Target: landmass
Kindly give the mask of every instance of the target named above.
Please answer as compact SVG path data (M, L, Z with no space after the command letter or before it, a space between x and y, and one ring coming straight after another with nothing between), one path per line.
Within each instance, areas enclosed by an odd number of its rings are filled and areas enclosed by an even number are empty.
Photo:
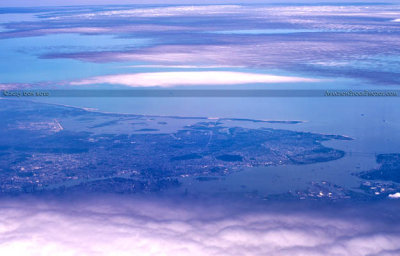
M367 180L376 180L391 181L395 182L400 183L400 154L396 154L392 153L394 154L381 154L377 156L377 162L381 166L377 169L365 172L360 173L360 177Z
M227 175L246 167L297 164L306 164L336 160L344 156L343 151L323 146L321 142L329 140L351 140L346 136L320 134L262 127L258 128L249 128L229 125L229 120L248 122L261 122L261 120L242 119L170 117L104 113L71 107L17 100L1 100L0 101L0 163L0 194L37 193L47 191L100 191L124 193L131 193L161 190L179 185L179 177L195 176L200 180L207 180L213 177ZM298 121L284 121L291 125Z

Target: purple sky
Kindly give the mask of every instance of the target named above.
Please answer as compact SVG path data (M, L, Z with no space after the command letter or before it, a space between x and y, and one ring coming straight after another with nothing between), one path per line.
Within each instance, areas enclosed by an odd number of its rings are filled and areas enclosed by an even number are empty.
M343 1L321 0L314 0L310 1L306 0L288 0L284 1L274 0L208 0L140 0L74 0L67 1L61 0L42 0L38 1L26 0L2 0L0 3L0 7L19 7L42 6L54 6L77 5L97 5L110 4L115 5L122 4L216 4L247 3L245 4L254 3L321 3L381 3L385 2L390 3L400 3L400 0L383 1L373 0L351 0Z

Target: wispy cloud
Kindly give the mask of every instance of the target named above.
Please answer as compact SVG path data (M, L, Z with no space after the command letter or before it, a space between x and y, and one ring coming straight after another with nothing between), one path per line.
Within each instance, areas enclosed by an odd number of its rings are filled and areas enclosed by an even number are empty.
M71 82L72 85L104 84L117 84L135 87L147 87L158 86L163 87L180 86L203 85L228 85L243 84L266 83L281 83L304 82L315 82L319 80L314 79L299 77L281 76L265 74L239 72L223 71L201 71L183 72L157 72L147 73L125 74L102 76Z
M107 34L112 35L115 42L122 38L148 38L150 43L138 47L131 45L121 48L117 43L115 47L84 49L77 50L72 48L67 51L61 47L48 47L45 51L38 53L39 57L46 60L62 58L76 59L81 61L101 63L112 62L134 62L146 65L190 66L194 68L202 66L238 66L257 69L278 69L324 76L360 78L381 83L398 84L398 63L389 59L400 54L400 29L397 25L400 10L398 5L320 5L311 5L222 5L128 6L77 7L62 9L44 8L34 21L19 22L13 21L3 24L7 30L0 33L0 38L26 37L64 33L75 33L89 35ZM374 56L386 56L385 60L370 60ZM357 65L331 65L337 63L349 63L357 61Z
M237 5L206 5L202 6L196 5L190 5L186 6L161 7L151 8L136 8L120 10L114 10L88 13L71 15L72 16L65 16L68 17L95 18L103 16L124 17L160 17L183 16L194 16L211 15L232 14L236 14L241 12L241 6Z
M124 66L127 68L160 68L183 69L209 69L228 68L245 68L245 66L224 65L152 65L148 64L150 65L140 65Z
M56 34L72 33L81 34L125 34L123 33L149 32L153 33L162 32L189 31L196 30L193 28L182 26L176 26L160 25L148 24L138 25L132 24L134 25L114 26L80 26L56 27L47 27L45 26L27 30L14 30L10 29L0 33L0 38L28 37L37 36Z

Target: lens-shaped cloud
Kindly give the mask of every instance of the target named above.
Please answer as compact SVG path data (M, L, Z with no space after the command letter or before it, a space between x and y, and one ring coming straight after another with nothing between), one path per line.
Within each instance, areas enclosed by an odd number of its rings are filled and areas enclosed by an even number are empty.
M314 82L319 80L315 79L297 77L281 76L265 74L239 72L221 71L195 71L191 72L158 72L146 73L126 74L103 76L95 77L78 81L72 82L71 85L103 84L117 84L135 87L148 87L157 86L164 87L179 86L202 85L230 85L243 84L266 83L280 83L303 82Z

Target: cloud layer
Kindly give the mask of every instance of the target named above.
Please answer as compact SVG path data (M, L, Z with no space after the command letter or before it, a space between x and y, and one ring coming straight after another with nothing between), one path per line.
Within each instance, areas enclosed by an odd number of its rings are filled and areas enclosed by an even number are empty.
M352 206L327 207L316 210L310 210L303 206L285 209L283 205L270 204L266 207L256 207L252 210L243 210L243 207L217 206L218 203L210 204L136 199L120 197L116 198L99 197L95 200L71 201L66 203L44 200L2 202L0 210L0 255L117 255L171 255L175 256L186 255L237 255L306 256L332 255L343 256L371 256L398 255L400 251L400 232L398 222L390 222L384 207L359 208Z
M95 77L70 83L74 85L101 84L117 84L135 87L148 87L157 86L164 87L179 86L202 85L229 85L242 84L265 83L280 83L303 82L314 82L319 80L297 77L279 76L273 75L224 71L189 71L185 72L159 72L147 73L127 74L103 76Z
M73 59L81 62L73 62L76 70L70 74L79 73L82 62L94 62L96 66L115 65L119 62L128 62L121 65L157 66L161 69L165 66L175 67L184 66L238 66L256 70L282 69L289 72L330 77L349 77L372 81L376 84L399 84L400 29L398 23L400 12L400 5L388 5L348 4L253 5L239 4L217 5L153 5L65 7L32 8L28 16L19 15L22 20L9 18L2 23L4 31L0 32L0 39L17 40L22 37L46 36L64 33L67 39L63 41L63 45L35 46L23 45L19 51L39 57L38 63L64 63L59 59ZM71 47L71 43L78 39L93 40L94 35L108 35L109 39L103 39L88 47ZM128 41L132 39L145 39L147 43L139 44ZM19 82L15 77L6 81ZM107 42L107 48L97 47ZM30 62L27 66L39 66ZM21 65L15 65L16 73ZM5 52L11 51L3 47ZM27 60L21 57L21 62ZM75 68L69 65L69 70Z

